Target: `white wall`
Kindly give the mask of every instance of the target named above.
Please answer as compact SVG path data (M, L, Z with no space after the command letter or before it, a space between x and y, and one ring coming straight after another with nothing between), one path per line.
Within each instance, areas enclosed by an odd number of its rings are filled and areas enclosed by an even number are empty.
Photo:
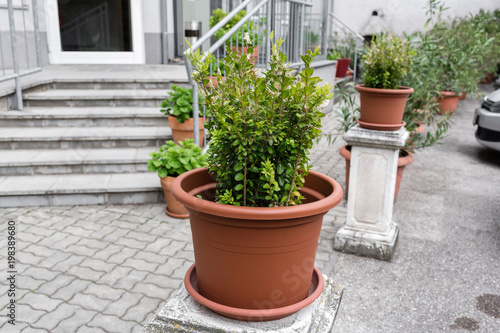
M357 32L361 32L368 23L372 11L381 9L384 15L384 21L388 29L392 32L399 34L404 32L409 33L422 29L427 19L425 14L428 2L427 0L412 0L408 1L398 0L334 0L334 14L337 17ZM500 8L500 0L445 0L444 4L450 8L443 13L445 18L454 17L463 17L471 13L475 14L481 9L492 11L496 9Z

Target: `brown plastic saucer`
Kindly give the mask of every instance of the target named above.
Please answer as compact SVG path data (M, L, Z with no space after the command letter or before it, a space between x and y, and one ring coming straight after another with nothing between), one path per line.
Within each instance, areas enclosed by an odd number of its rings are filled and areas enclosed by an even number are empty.
M362 128L375 130L386 131L395 131L406 125L406 122L402 121L401 124L397 125L391 124L377 124L364 122L358 119L356 120Z
M194 263L186 273L184 281L185 287L189 294L198 302L213 311L223 316L242 321L267 321L280 319L291 315L314 302L320 295L324 288L324 280L322 275L318 268L314 266L309 296L301 301L291 305L283 307L271 309L264 309L260 310L256 309L244 309L227 306L211 301L198 293L198 282L196 274L196 267Z

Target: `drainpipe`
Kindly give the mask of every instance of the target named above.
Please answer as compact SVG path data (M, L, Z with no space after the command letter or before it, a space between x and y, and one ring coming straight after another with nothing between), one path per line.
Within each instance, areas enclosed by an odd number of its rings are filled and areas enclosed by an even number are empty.
M161 29L162 51L162 64L168 64L169 61L168 56L168 28L167 13L168 15L167 8L167 1L169 0L160 0L161 9Z

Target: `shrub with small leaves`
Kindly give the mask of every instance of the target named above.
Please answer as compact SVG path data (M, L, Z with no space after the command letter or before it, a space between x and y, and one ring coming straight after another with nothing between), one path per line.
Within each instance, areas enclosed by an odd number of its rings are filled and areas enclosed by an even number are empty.
M408 40L403 38L399 38L391 34L385 34L380 37L375 37L363 56L363 60L361 64L364 71L362 76L364 85L369 88L390 89L398 89L411 66L414 50L411 48Z
M168 116L169 115L175 116L179 122L184 123L184 121L193 117L193 112L192 89L188 89L180 86L172 85L172 91L169 92L168 98L162 101L160 105L161 109L161 112Z
M202 153L202 148L195 144L193 139L187 139L176 144L172 140L166 141L166 144L161 147L156 151L150 154L151 158L148 162L148 171L157 172L160 178L168 176L176 177L185 172L197 168L207 166L206 155Z
M216 178L216 199L219 203L255 207L271 207L295 205L301 203L302 196L299 191L310 168L308 153L316 139L321 135L321 119L324 115L322 109L332 97L330 83L319 87L320 78L312 76L314 71L310 64L319 53L319 47L302 56L304 69L298 72L289 66L286 55L278 50L283 40L278 40L272 47L272 52L268 70L262 73L255 69L247 54L239 54L230 50L224 60L225 81L220 80L222 75L218 73L219 89L210 89L207 77L210 63L214 57L210 54L202 54L199 50L188 52L188 58L194 66L193 77L198 84L207 109L208 129L211 139L208 152L209 168ZM251 48L248 53L252 54Z

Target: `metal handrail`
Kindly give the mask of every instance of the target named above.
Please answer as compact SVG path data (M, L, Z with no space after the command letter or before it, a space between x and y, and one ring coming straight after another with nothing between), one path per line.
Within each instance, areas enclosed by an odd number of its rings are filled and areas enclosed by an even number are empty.
M227 32L220 38L208 47L209 52L214 53L219 50L227 43L232 47L232 37L238 30L243 29L244 25L254 19L260 11L265 11L265 30L266 39L263 47L255 60L256 66L264 68L268 66L271 51L270 38L270 33L274 28L274 22L278 16L281 19L286 18L291 29L284 33L288 33L288 47L289 59L296 61L300 52L304 52L305 44L303 33L304 31L305 10L312 7L312 3L305 0L246 0L236 7L187 50L184 53L185 64L190 84L193 89L193 111L194 133L194 142L199 143L199 119L198 88L196 82L193 81L191 64L186 55L190 52L199 48L212 37L243 9L248 9L247 14L241 19ZM258 20L257 29L262 29L262 20ZM245 42L241 40L241 46L245 47ZM297 26L291 28L292 22ZM276 31L274 36L279 37Z

